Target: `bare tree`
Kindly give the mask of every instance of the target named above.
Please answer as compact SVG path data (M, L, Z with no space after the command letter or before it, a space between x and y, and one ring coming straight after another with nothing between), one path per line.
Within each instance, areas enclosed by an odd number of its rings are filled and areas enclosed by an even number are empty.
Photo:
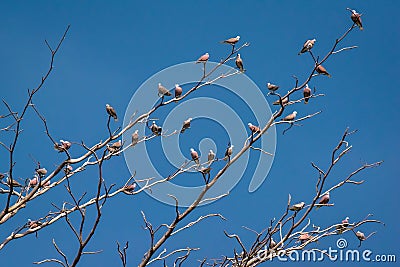
M76 266L83 255L100 253L102 251L86 251L87 246L95 234L98 225L102 218L102 207L114 197L122 193L132 197L161 183L169 181L194 169L203 177L205 185L202 191L187 208L181 209L177 196L169 195L176 202L172 221L155 226L148 220L144 211L142 213L144 228L149 234L150 245L138 266L146 266L157 261L167 266L168 261L174 266L182 266L190 255L199 248L185 247L166 252L165 243L181 231L190 231L192 226L211 217L216 217L225 220L223 214L215 213L202 215L192 222L186 219L201 204L210 200L204 196L230 167L249 150L258 150L266 156L272 156L270 152L255 146L256 142L274 126L285 125L282 134L321 113L321 110L298 118L296 112L285 114L287 107L316 99L324 95L311 90L308 85L313 78L319 75L331 76L322 65L338 53L356 48L356 46L339 47L342 41L357 27L361 27L359 19L352 10L351 18L353 22L345 32L336 40L323 57L313 55L312 48L315 41L309 40L305 43L301 52L310 55L313 63L304 82L294 76L294 86L283 95L278 93L278 85L268 84L269 96L279 108L274 112L265 125L249 125L250 133L242 147L235 153L228 147L224 159L219 159L214 156L204 163L199 163L197 151L192 151L192 161L185 162L171 174L155 182L151 177L134 180L136 173L127 179L122 187L116 188L115 184L108 184L103 175L103 163L129 149L134 149L138 143L149 142L155 138L166 137L183 132L190 126L190 120L184 122L183 127L168 134L155 121L154 112L165 107L184 100L194 91L203 89L223 79L245 72L243 60L238 53L243 49L248 49L249 43L240 41L240 37L231 38L223 42L230 50L215 67L207 70L208 54L203 55L197 62L203 66L203 73L196 84L184 93L180 92L173 97L171 92L160 84L158 88L160 102L143 114L132 114L130 122L124 127L113 128L111 117L117 122L118 114L113 107L107 104L105 112L109 115L106 124L108 135L93 145L65 140L56 141L45 118L34 103L35 98L51 74L56 57L63 44L70 27L68 26L55 47L45 41L50 53L50 63L48 69L35 89L28 90L28 96L20 113L3 99L7 112L0 117L2 135L12 135L12 140L9 145L1 141L0 145L8 152L8 168L0 177L1 181L0 194L7 201L0 213L0 225L4 225L24 208L30 208L30 202L63 184L71 199L52 204L56 210L22 224L4 238L0 245L0 250L11 242L38 232L60 220L64 221L78 243L75 255L69 257L53 239L53 245L59 255L58 259L46 258L34 263L39 264L51 262L67 267ZM329 178L332 170L352 148L347 139L354 131L346 129L330 156L330 164L325 170L312 162L312 168L316 169L315 196L306 202L292 203L290 194L285 209L278 220L272 218L267 228L260 231L250 230L255 236L253 243L245 244L238 234L225 233L226 237L236 241L240 248L219 259L198 261L200 266L256 266L279 255L287 255L294 251L303 250L311 243L330 236L351 233L361 242L367 240L373 233L366 235L356 230L361 226L368 223L382 223L378 220L372 219L370 214L358 221L333 222L329 227L322 227L312 222L309 216L312 211L324 206L334 206L329 201L329 193L340 189L345 185L362 185L363 181L354 180L354 176L367 169L379 166L382 161L362 165L332 187L326 189L326 182ZM29 110L33 111L41 121L48 138L58 152L65 154L65 159L57 164L55 168L48 170L37 161L34 177L21 181L15 178L15 151L21 137L24 119ZM98 173L96 190L78 196L74 191L70 182L77 173L83 172L90 167L96 167ZM130 144L121 141L122 135L138 124L146 124L153 134L139 137L136 131ZM123 248L117 243L117 248L122 266L127 266L128 250L128 241ZM213 77L222 65L229 64L234 60L238 69ZM217 161L225 162L223 167L211 175L211 165ZM72 145L82 147L81 155L71 155L69 149ZM87 209L92 207L96 210L96 217L90 221L87 215ZM70 218L71 214L78 214L79 222L74 224ZM230 192L226 192L213 199L225 198ZM135 185L140 182L145 184L139 188ZM91 194L91 198L86 200L87 194Z

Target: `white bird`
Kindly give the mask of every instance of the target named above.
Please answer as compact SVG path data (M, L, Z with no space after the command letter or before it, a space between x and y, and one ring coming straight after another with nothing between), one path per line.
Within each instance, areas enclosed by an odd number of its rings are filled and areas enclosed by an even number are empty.
M210 163L214 160L215 156L215 152L214 154L213 150L210 149L208 155L208 162Z
M311 39L309 40L308 40L304 43L302 48L300 52L297 54L299 55L306 52L310 51L314 45L314 44L316 41L316 39Z

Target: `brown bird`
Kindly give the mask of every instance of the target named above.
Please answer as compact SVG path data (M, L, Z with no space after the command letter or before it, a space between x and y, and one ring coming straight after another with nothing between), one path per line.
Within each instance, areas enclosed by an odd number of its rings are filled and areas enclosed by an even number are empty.
M248 124L248 128L250 129L252 133L257 133L261 132L261 131L260 127L256 126L249 122Z
M323 195L320 199L319 204L323 205L329 203L330 199L330 195L329 190L327 193ZM322 206L317 206L316 209L318 209Z
M289 101L289 97L288 96L282 99L282 105L284 105L288 103ZM279 99L274 102L273 101L273 105L280 105L280 103Z
M215 152L214 154L213 150L210 149L208 155L208 162L210 163L214 160L215 156Z
M183 125L181 130L180 133L184 133L186 129L189 129L190 127L192 118L189 118L183 122Z
M114 153L117 152L121 149L122 145L122 141L120 140L119 140L118 141L108 146L107 145L107 149L110 153Z
M160 82L158 85L158 95L161 97L167 96L171 96L172 95L170 91L165 88Z
M271 248L275 247L277 243L274 241L272 237L271 236L270 245L269 243L269 248Z
M305 105L306 103L307 105L310 98L311 94L311 90L308 86L308 84L306 84L306 86L303 91L304 101Z
M177 84L175 84L175 98L179 98L182 94L182 90L183 91L181 87Z
M67 164L64 169L64 172L67 174L71 173L73 171L73 167L69 164Z
M42 222L38 221L33 221L29 219L28 220L28 225L30 229L36 228L42 225Z
M223 41L220 42L223 43L234 45L240 40L240 36L235 36L237 37L233 37Z
M352 12L351 17L352 21L358 26L360 30L363 30L362 22L361 17L362 14L357 13L355 10L347 9L350 10Z
M300 236L298 238L301 243L305 243L306 242L312 238L312 236L307 233L303 233L305 234L300 234Z
M274 84L272 84L268 82L267 84L267 88L271 91L274 92L279 89L279 86Z
M304 202L300 202L300 203L295 204L290 207L289 210L294 211L299 211L304 208L305 204Z
M126 194L132 194L134 191L136 187L136 186L135 182L134 184L125 185L123 189L123 192Z
M7 179L7 183L10 187L12 183L13 188L14 187L22 187L22 185L17 181L13 179L9 178Z
M332 77L322 65L318 65L316 69L316 71L320 74L328 76L330 78Z
M197 151L196 151L192 148L190 149L191 153L191 156L193 160L196 164L197 164L201 163L199 161L199 157Z
M118 121L117 114L114 108L108 104L106 104L106 110L109 115L110 116L114 118L114 121Z
M349 225L349 217L347 217L343 220L342 221L342 225L346 227Z
M310 39L312 40L307 40L303 45L302 49L301 50L298 54L299 55L306 52L310 51L314 45L314 44L316 41L316 39Z
M207 62L209 58L209 54L207 53L206 53L200 57L199 58L196 62L196 64L199 63L205 63Z
M138 130L134 130L136 131L132 134L132 146L135 146L138 142L139 137L138 132Z
M235 62L238 69L242 72L244 72L243 64L243 60L241 58L240 54L237 54L237 56Z
M37 174L41 177L45 176L47 174L47 170L44 168L40 168L36 170Z
M292 121L296 118L297 114L297 111L292 111L294 112L290 114L283 118L282 121Z

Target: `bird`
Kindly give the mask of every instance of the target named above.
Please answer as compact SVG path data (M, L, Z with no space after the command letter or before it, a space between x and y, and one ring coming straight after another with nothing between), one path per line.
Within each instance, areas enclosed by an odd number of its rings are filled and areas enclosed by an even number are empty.
M302 48L300 52L297 54L299 55L306 52L310 51L314 45L314 44L316 41L316 39L311 39L309 40L308 40L304 43Z
M279 89L279 86L274 84L272 84L268 82L267 84L267 88L271 91L274 92Z
M32 187L37 185L38 181L38 178L36 174L32 179L29 180L29 186L33 186Z
M241 58L240 54L237 54L237 56L235 62L238 69L242 72L244 72L243 64L243 60Z
M114 121L118 121L117 113L116 112L114 108L108 104L106 104L106 110L109 115L110 116L114 118Z
M248 128L250 129L252 133L257 133L261 132L261 131L260 127L256 126L249 122L248 124Z
M110 153L114 153L119 151L121 149L122 145L122 141L120 140L118 140L118 141L114 143L107 147L107 148Z
M12 185L14 187L22 187L22 185L17 181L8 177L7 182L7 183L10 187Z
M36 169L36 173L41 177L45 176L47 174L47 170L44 168L38 168L40 169Z
M298 238L301 243L305 243L306 242L312 238L312 236L307 233L302 233Z
M289 210L293 211L297 211L295 212L299 211L304 208L305 204L304 202L300 202L300 203L295 204L290 207L289 206Z
M357 13L355 10L352 10L348 9L352 12L351 17L352 21L358 26L360 30L363 30L363 27L361 17L362 14Z
M284 105L288 103L289 101L289 96L285 97L282 99L282 105ZM274 103L273 101L273 105L281 105L280 102L279 98L278 101L277 99Z
M2 173L0 173L0 180L4 178L6 176Z
M67 164L64 169L64 172L67 174L71 173L73 171L73 167L69 164Z
M38 227L42 225L42 222L38 221L33 221L29 219L28 220L28 225L30 229L33 229Z
M225 156L224 160L228 160L229 159L230 161L230 156L232 155L233 149L234 146L232 145L228 145L228 146L225 152Z
M199 161L199 157L197 151L196 151L192 148L190 148L191 156L193 161L194 161L198 166L200 162Z
M215 156L215 152L214 154L213 150L210 149L208 155L208 162L210 163L214 160Z
M154 135L155 134L157 136L161 135L162 129L162 127L158 126L155 122L154 120L150 128Z
M62 152L68 150L71 146L72 145L71 142L62 140L60 140L60 143L58 143L54 144L54 148L60 152Z
M330 78L332 77L322 65L318 65L316 69L316 71L320 74L328 76Z
M306 103L307 105L310 98L311 94L311 90L308 85L307 83L306 86L303 91L304 101L305 105Z
M189 118L183 122L182 128L180 132L180 133L184 133L186 129L189 129L190 127L192 118Z
M330 199L330 195L329 191L321 197L319 202L317 203L323 205L324 205L328 203ZM322 206L317 206L316 209L320 208Z
M223 41L221 41L221 43L225 43L227 44L234 45L240 40L240 36L235 36L237 37L234 37L227 39Z
M343 220L342 221L342 225L346 227L349 225L349 217L347 217Z
M204 166L200 168L199 171L200 172L204 175L207 174L209 174L212 168L210 167L204 167Z
M297 111L292 111L294 112L290 114L283 118L282 121L292 121L296 118L297 114Z
M356 234L357 238L361 241L365 241L366 239L365 234L363 232L359 231L357 231Z
M182 88L177 84L175 84L175 98L179 98L182 94Z
M132 146L135 146L138 142L139 137L138 132L138 130L134 130L136 131L132 134Z
M196 64L199 63L205 63L207 62L209 58L209 54L207 53L203 54L205 55L200 56L196 62Z
M131 193L135 190L136 186L136 183L132 183L134 184L125 185L123 188L123 192L126 194L133 194Z
M167 96L171 96L171 92L164 87L160 82L158 85L158 95L161 97Z

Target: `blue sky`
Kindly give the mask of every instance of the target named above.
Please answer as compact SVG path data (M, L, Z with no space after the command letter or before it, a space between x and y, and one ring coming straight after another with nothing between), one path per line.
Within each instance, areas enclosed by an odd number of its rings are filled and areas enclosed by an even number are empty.
M364 172L357 178L367 180L362 186L347 185L332 195L335 206L318 210L311 215L315 223L324 226L349 216L353 220L360 220L370 213L386 223L385 227L378 225L368 225L361 228L365 233L378 232L361 247L378 253L400 255L397 244L400 231L394 209L399 186L396 168L400 146L397 140L400 97L397 75L399 68L398 48L400 44L396 29L400 26L396 12L400 5L397 1L386 1L378 5L375 1L311 1L305 2L259 1L250 4L242 1L199 1L194 3L184 2L173 4L159 1L141 2L122 1L117 3L99 1L94 4L87 1L2 1L0 5L0 26L1 46L0 53L1 97L17 109L21 108L27 89L35 87L48 66L49 52L44 43L45 38L53 45L69 23L71 28L56 60L54 72L34 102L46 117L54 136L78 142L82 140L90 144L106 138L107 134L104 106L109 102L122 115L136 89L152 75L169 66L197 59L202 53L209 52L212 59L217 60L226 54L228 47L217 42L228 37L239 35L252 45L241 52L248 75L262 90L267 81L273 81L286 90L294 84L291 75L296 75L302 80L308 75L312 62L308 55L296 56L304 41L316 37L317 42L313 50L316 55L323 56L333 43L351 24L346 6L363 13L364 31L354 30L342 46L358 45L357 49L337 54L324 64L333 78L317 77L312 84L326 97L290 108L286 112L295 110L304 114L323 110L322 114L282 135L282 127L278 127L276 155L269 175L259 190L250 194L247 190L249 181L245 176L226 198L197 210L186 222L206 213L219 212L229 220L222 222L213 218L194 227L192 231L180 234L166 244L168 250L189 246L202 248L191 256L192 263L204 257L215 258L225 254L231 255L235 243L224 236L223 230L240 234L247 243L254 237L241 226L259 230L264 229L271 218L280 216L290 192L294 199L307 201L312 197L316 175L309 162L313 161L323 168L328 165L330 152L347 126L360 131L349 139L354 148L335 171L327 183L331 185L365 162L384 160L382 167ZM134 197L120 196L108 202L103 210L104 218L88 249L104 251L99 255L83 257L81 266L118 266L119 262L115 241L130 241L127 264L135 266L147 248L149 241L139 212L143 210L154 224L169 222L174 214L174 209L155 200L143 193ZM61 221L39 233L39 239L32 236L12 242L0 252L1 266L28 266L35 260L58 257L51 243L53 237L72 259L77 244ZM37 117L31 111L24 122L24 133L17 152L17 175L24 177L31 175L35 166L28 154L32 154L49 169L64 158L55 152ZM41 216L52 209L50 203L61 203L66 190L61 187L35 201L31 207L2 227L2 238L28 219ZM106 163L106 175L111 183L121 184L129 174L123 158L119 156ZM95 171L89 170L77 176L73 186L79 193L94 185ZM0 151L0 172L8 165L6 152ZM320 242L321 247L335 246L336 238L332 237ZM191 131L195 141L210 132L198 131ZM358 243L354 236L347 234L349 246L356 247ZM218 137L216 143L226 145L225 138ZM191 145L186 138L183 145L185 151ZM216 98L225 98L214 92ZM240 105L233 100L231 106ZM70 153L78 154L78 148ZM6 112L2 105L0 113ZM0 139L7 142L7 136Z

